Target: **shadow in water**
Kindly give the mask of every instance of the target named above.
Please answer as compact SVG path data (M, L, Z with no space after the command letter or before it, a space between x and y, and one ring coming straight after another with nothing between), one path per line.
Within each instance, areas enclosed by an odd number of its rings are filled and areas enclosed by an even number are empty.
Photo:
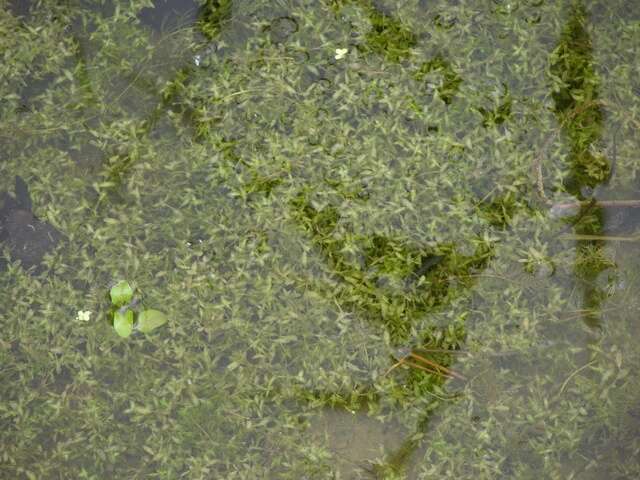
M164 32L174 28L178 28L183 25L193 25L196 21L198 17L199 7L199 2L192 0L154 0L152 7L143 8L138 15L140 22L158 32Z
M4 191L0 197L2 201L0 208L0 248L7 247L12 261L20 261L23 268L33 274L41 273L42 269L41 263L45 254L49 252L63 239L63 235L52 225L37 218L32 211L32 204L27 185L21 177L16 176L15 183L15 197ZM0 272L6 267L5 260L0 257Z

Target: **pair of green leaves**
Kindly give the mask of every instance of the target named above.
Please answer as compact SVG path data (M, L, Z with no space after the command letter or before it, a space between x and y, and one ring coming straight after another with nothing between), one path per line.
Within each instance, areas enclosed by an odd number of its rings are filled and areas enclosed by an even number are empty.
M143 310L137 314L137 322L136 319L136 313L132 308L137 304L137 300L133 299L134 291L127 281L123 280L116 283L110 290L110 294L112 305L115 309L113 320L114 329L122 337L126 337L130 336L134 329L147 334L167 322L167 317L163 312L152 309Z

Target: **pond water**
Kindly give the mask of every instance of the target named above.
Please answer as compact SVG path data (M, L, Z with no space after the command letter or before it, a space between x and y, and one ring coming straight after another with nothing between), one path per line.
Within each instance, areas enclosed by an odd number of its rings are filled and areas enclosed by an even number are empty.
M51 2L0 0L0 194L0 478L315 479L547 478L640 479L640 325L637 314L640 303L640 161L640 3L628 1L464 0L451 1L321 0L306 1L152 0ZM148 333L115 330L113 319L128 309L139 316L144 308L162 311L169 321ZM136 291L120 303L109 298L111 286L125 279Z

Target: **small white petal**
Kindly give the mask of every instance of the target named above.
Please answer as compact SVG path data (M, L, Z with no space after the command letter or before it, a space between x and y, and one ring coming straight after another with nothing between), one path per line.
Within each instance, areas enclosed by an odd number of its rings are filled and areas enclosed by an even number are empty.
M77 314L76 318L77 320L86 322L89 321L92 313L91 311L78 311Z
M335 50L335 54L334 58L337 60L339 60L345 57L348 52L348 49L346 48L339 48Z

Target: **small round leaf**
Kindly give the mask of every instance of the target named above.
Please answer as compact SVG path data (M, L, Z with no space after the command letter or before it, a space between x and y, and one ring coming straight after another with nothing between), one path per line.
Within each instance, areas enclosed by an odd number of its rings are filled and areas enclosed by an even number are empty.
M127 310L123 312L119 310L114 313L114 327L117 333L122 337L127 337L131 335L133 328L134 318L134 314L132 310Z
M111 300L113 305L117 307L124 305L130 302L133 296L133 289L126 280L122 280L112 287L110 291Z
M146 333L150 332L155 329L167 322L167 316L162 312L157 310L149 309L141 312L138 316L137 329L142 332Z

